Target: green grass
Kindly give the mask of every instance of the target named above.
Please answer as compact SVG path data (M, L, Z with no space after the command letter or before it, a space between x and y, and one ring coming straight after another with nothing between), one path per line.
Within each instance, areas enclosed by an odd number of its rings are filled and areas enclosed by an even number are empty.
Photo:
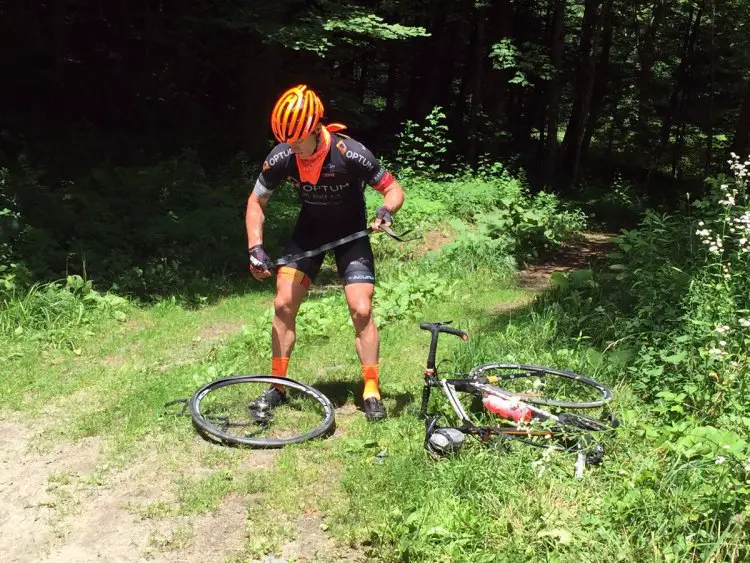
M604 373L601 358L591 353L586 340L564 339L558 334L555 308L530 307L531 295L515 286L512 278L484 270L440 274L457 282L448 296L427 295L382 325L382 392L391 417L379 424L369 424L352 407L362 391L351 326L339 326L323 335L301 333L290 367L290 375L318 386L341 408L334 437L284 449L276 454L215 446L197 437L188 419L163 409L166 401L189 396L200 384L227 374L268 372L270 331L267 314L273 296L267 291L248 291L194 310L169 300L153 307L130 307L124 319L101 318L72 333L76 347L42 346L30 339L13 342L14 355L0 365L0 377L6 384L0 403L2 417L42 424L42 446L94 436L103 440L103 452L91 487L112 485L115 474L144 464L147 469L138 479L157 478L159 495L127 505L129 510L145 519L197 517L216 510L229 493L247 497L245 558L281 553L282 545L296 537L296 523L302 514L315 513L322 518L326 533L343 547L378 561L579 561L684 560L699 541L716 542L715 560L730 560L745 537L737 525L720 537L691 537L673 530L701 529L700 519L711 517L690 512L690 499L700 492L693 468L672 465L645 430L659 423L621 381L606 381L616 387L615 409L624 422L601 467L589 467L583 481L573 479L573 457L557 453L540 465L542 451L518 444L490 449L472 441L457 458L436 462L428 459L422 447L424 427L417 413L429 336L418 328L419 321L449 320L471 334L468 344L443 336L438 356L450 360L445 369L461 369L489 361L516 361L572 369L594 376ZM155 537L152 542L160 550L176 550L188 542L191 530L182 520L172 535ZM426 266L425 262L384 260L378 272L385 281ZM324 295L309 304L323 320L340 318L343 299ZM66 474L59 474L52 485L65 491ZM688 519L688 526L674 526L678 518Z

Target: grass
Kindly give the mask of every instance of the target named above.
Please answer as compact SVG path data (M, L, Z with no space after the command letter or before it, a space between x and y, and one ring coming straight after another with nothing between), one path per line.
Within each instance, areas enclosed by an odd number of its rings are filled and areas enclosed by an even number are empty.
M606 381L617 388L615 409L625 423L609 446L604 465L588 468L583 481L573 479L573 458L560 453L545 459L540 451L517 444L489 448L471 442L455 459L432 462L422 448L424 423L416 416L429 336L418 328L418 321L450 320L471 335L468 344L443 336L438 354L458 370L493 360L557 366L598 377L604 360L591 352L586 340L564 339L557 332L556 309L533 306L531 294L515 286L513 278L482 269L473 272L443 271L441 275L457 282L448 296L427 294L381 326L382 388L390 417L379 424L368 424L355 408L362 388L351 326L325 325L326 319L339 319L344 300L324 293L309 302L323 334L301 332L289 374L319 387L338 406L336 436L271 453L214 446L198 438L188 420L164 409L165 402L190 395L200 384L227 374L268 372L270 292L257 290L220 299L195 310L167 300L153 307L130 307L125 318L102 318L70 332L76 346L42 346L30 339L12 342L14 352L0 366L5 392L0 398L0 416L41 426L40 443L49 446L91 436L103 441L102 454L91 487L123 486L116 476L132 471L134 481L151 485L154 492L126 503L124 508L146 520L176 520L174 532L151 536L151 547L163 551L185 550L196 530L183 519L214 513L230 493L246 499L244 546L236 561L280 553L297 536L300 519L313 513L322 523L317 533L336 541L340 551L319 556L334 561L343 554L384 561L584 561L681 560L689 556L698 539L671 533L673 518L700 519L687 508L700 483L689 481L684 467L670 465L646 429L657 423L622 381ZM714 560L730 560L745 536L736 527L715 538ZM384 280L427 266L417 259L406 262L384 260L379 271ZM56 475L50 485L65 490L66 475Z

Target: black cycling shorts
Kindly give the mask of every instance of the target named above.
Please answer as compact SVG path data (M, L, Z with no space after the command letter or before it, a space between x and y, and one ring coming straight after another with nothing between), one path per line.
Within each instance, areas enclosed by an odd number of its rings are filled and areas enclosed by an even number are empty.
M333 249L339 277L344 286L357 283L375 284L375 277L374 260L369 237L362 237L351 242L340 246ZM325 253L308 258L305 258L286 264L284 268L291 268L303 272L310 280L314 281L325 258ZM300 253L316 248L301 244L293 237L284 249L284 255L291 255Z

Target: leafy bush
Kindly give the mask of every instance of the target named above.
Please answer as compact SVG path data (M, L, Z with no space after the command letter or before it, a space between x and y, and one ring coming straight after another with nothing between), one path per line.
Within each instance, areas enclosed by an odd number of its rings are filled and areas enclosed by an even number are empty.
M514 197L506 196L498 202L494 211L477 214L474 219L476 229L460 228L460 223L454 223L454 228L461 233L452 243L443 248L445 256L449 261L457 261L467 262L475 266L479 264L496 265L505 255L520 260L524 260L538 255L541 250L549 249L569 239L585 226L585 219L579 211L566 211L554 195L542 192L532 196L520 189Z
M445 122L446 116L442 108L437 105L425 118L423 124L408 120L404 124L404 129L397 135L396 164L396 169L405 176L419 175L424 177L435 178L439 177L439 171L444 164L451 141L448 136L448 127Z
M16 200L27 227L14 246L13 255L22 258L35 279L53 279L72 272L94 280L98 287L114 287L117 291L141 297L178 292L193 280L245 269L245 237L243 222L245 203L255 171L240 157L221 169L208 174L192 151L186 151L174 157L152 165L123 167L101 166L74 178L55 181L40 171L27 167L10 177L3 188L3 199ZM274 211L285 220L269 228L271 234L279 228L288 228L288 219L294 212L288 204L293 194L286 193L276 202Z

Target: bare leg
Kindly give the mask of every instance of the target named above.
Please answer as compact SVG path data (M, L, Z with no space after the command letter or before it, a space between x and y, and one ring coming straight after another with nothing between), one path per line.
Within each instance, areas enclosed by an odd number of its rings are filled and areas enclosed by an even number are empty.
M374 292L374 285L363 283L345 285L345 293L351 316L355 329L355 346L362 365L375 365L379 363L379 334L372 315L372 300Z
M272 325L272 349L274 357L289 357L293 351L296 339L296 317L303 299L307 292L307 288L299 282L292 279L277 278L277 292L274 302L275 313Z

